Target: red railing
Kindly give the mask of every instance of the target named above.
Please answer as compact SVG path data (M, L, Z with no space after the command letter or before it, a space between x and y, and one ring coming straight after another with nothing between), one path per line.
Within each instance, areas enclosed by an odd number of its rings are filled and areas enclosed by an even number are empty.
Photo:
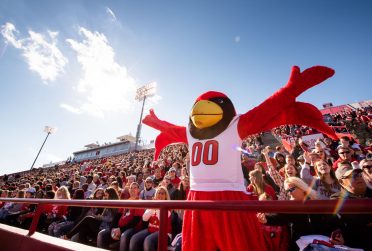
M336 213L361 214L372 214L372 199L361 199L340 201L336 200L314 200L302 202L300 201L158 201L100 200L64 200L42 199L28 199L0 198L0 201L34 204L38 204L35 215L30 226L28 236L30 236L35 233L40 216L43 210L43 205L48 204L74 206L89 207L120 208L122 207L129 208L160 208L160 226L159 233L158 250L163 251L167 251L167 232L168 210L175 209L210 210L237 211L265 212L288 213L296 214L309 213L335 214Z

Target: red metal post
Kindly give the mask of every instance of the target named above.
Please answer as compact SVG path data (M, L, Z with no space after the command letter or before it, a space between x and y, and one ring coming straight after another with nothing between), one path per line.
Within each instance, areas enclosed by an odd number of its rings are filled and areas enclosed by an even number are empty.
M168 223L168 208L162 207L160 209L160 224L158 240L158 251L167 251L168 247Z
M38 204L36 209L35 214L32 221L31 225L29 229L29 231L27 235L30 236L34 234L37 228L40 216L43 211L44 207L44 205L40 204Z

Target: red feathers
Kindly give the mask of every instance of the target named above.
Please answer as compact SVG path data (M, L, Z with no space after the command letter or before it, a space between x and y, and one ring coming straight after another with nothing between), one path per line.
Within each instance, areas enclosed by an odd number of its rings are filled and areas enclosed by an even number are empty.
M201 95L197 98L195 102L202 100L208 100L215 97L221 97L226 98L228 97L224 94L220 92L213 91L210 91L206 92Z

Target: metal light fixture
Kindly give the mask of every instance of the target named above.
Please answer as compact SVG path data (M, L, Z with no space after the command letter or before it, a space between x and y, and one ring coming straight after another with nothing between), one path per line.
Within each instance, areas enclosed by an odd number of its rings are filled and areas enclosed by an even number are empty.
M138 144L141 132L142 123L143 111L146 99L148 97L154 96L156 93L156 82L152 82L148 84L137 89L135 100L139 101L143 101L142 106L141 113L136 135L135 151L137 151Z
M45 133L46 131L47 135L36 157L31 166L30 170L32 170L36 161L37 160L40 153L42 149L50 134L55 132L56 130L57 129L50 126L45 126L44 131Z

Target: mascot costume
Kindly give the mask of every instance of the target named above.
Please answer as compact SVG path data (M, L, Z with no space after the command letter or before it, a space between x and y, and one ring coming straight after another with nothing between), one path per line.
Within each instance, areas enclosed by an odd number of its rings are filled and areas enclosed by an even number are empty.
M243 139L250 135L259 133L286 124L297 124L306 125L326 134L332 138L337 139L335 133L323 121L322 115L317 108L310 104L295 101L297 97L306 90L322 82L334 74L334 70L323 66L315 66L300 72L299 67L294 66L287 84L258 106L244 114L237 114L233 105L229 98L223 93L211 91L204 93L197 98L192 108L189 120L188 128L172 124L158 119L153 110L143 119L143 123L160 131L160 135L155 140L155 159L157 159L162 149L169 144L182 142L188 144L190 153L190 192L187 200L250 200L245 188L241 164L241 153L236 150L236 146L240 146ZM216 251L265 250L264 240L255 213L240 211L225 212L221 211L199 211L185 210L183 226L183 251Z

